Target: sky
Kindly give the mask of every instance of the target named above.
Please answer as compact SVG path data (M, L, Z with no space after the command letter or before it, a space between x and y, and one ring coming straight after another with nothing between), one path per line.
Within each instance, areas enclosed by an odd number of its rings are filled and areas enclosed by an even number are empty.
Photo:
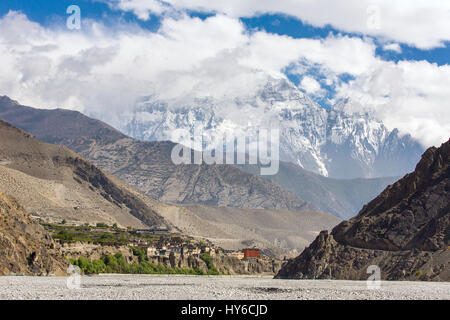
M268 77L287 78L324 108L329 108L344 98L349 98L354 109L372 112L391 129L398 128L401 133L410 133L425 146L438 145L450 137L450 0L276 0L64 0L1 0L0 5L0 95L7 95L23 104L43 108L69 108L116 121L122 113L131 110L139 96L157 94L163 98L182 98L191 96L240 97L254 93ZM80 29L69 28L67 22L74 14L66 11L73 4L80 8Z

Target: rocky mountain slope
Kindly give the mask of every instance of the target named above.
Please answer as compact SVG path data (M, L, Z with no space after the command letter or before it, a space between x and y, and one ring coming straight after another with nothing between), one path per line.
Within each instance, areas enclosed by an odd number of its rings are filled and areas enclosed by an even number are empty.
M87 148L92 144L105 144L117 141L119 139L126 138L126 136L117 130L102 122L88 117L78 112L69 110L59 109L50 110L38 109L21 105L17 102L5 96L0 96L0 118L9 123L32 134L40 140L47 143L54 144L63 145L77 152L74 148L82 149Z
M367 268L371 265L379 265L382 279L395 280L450 280L450 140L438 148L429 148L423 155L415 170L384 190L381 194L365 206L357 216L336 226L330 234L324 230L316 239L301 255L284 266L277 276L279 278L308 278L367 279Z
M245 208L308 210L312 209L310 205L278 185L260 177L243 172L233 166L225 165L183 165L174 165L170 156L174 144L170 142L158 142L154 143L142 142L131 139L123 139L112 144L104 145L99 148L95 146L80 153L86 156L99 166L112 173L131 185L135 186L150 197L166 202L184 204L199 204Z
M260 176L278 184L298 197L312 204L315 209L325 212L328 212L342 219L348 219L354 216L360 211L364 204L371 200L374 196L379 194L388 185L399 179L395 177L375 178L367 179L359 178L344 180L325 177L308 171L295 164L286 162L280 162L278 174L272 175ZM241 170L257 175L261 172L259 165L238 165Z
M141 227L166 224L164 219L160 216L127 188L124 183L99 169L73 152L64 147L42 143L31 135L0 120L0 191L7 194L14 196L25 209L34 215L51 222L60 222L64 219L77 224L102 222L110 224L116 223L124 227L130 226Z
M197 124L205 134L207 144L214 145L214 137L233 136L237 134L245 134L250 137L250 141L256 141L256 130L267 128L280 128L280 156L282 160L294 163L305 169L328 177L345 179L400 176L412 171L424 149L408 135L401 136L397 130L388 130L383 123L367 112L358 112L352 105L352 101L344 100L327 110L321 107L287 80L269 78L256 94L250 93L246 96L230 98L196 97L182 97L169 100L161 99L154 95L142 99L128 117L124 117L121 130L132 137L148 141L160 141L169 140L187 145L188 139L184 138L177 141L172 140L172 132L176 129L182 129L192 133Z
M188 211L175 211L165 216L167 220L180 227L184 233L207 238L224 249L235 250L254 246L270 250L273 256L296 255L294 251L301 252L319 233L323 229L331 230L341 220L330 214L316 211L298 211L259 209L249 209L226 207L216 207L200 205L183 205L178 208Z
M45 231L14 199L0 192L0 275L9 275L13 274L28 275L64 275L68 265L62 256L56 245L51 238Z
M314 209L332 213L341 218L347 218L357 213L366 202L375 196L389 183L393 182L393 178L342 180L330 179L307 171L294 164L281 162L279 174L272 176L264 176L279 185L279 186L225 165L213 166L180 165L176 166L171 164L170 154L173 144L169 142L143 142L129 138L102 122L92 119L74 111L62 110L43 110L22 106L6 97L0 97L0 117L21 128L32 133L44 141L57 143L68 147L91 161L103 169L117 176L153 198L165 201L178 203L201 204L242 207L297 210L303 208L304 201L311 203ZM246 165L238 168L253 174L260 173L259 168Z

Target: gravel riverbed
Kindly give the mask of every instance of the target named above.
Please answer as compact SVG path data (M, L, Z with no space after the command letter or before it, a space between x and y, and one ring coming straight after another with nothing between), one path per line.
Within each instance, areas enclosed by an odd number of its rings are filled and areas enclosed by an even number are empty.
M209 299L355 299L450 299L450 283L424 282L383 281L378 289L368 289L365 281L307 280L276 280L269 277L188 276L136 275L101 275L97 276L81 276L79 287L67 285L68 277L42 277L8 276L0 277L0 299L151 299L193 299L198 300Z

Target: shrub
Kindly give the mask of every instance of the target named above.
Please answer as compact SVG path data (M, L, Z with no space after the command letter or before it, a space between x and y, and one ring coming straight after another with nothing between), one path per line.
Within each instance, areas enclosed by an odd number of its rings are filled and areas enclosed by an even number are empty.
M141 262L128 264L123 254L119 252L114 255L108 255L99 260L93 260L91 263L86 257L81 257L77 259L70 259L71 263L78 266L84 274L114 273L131 274L177 274L196 275L215 274L219 274L215 268L211 269L206 273L198 267L190 268L177 268L166 267L165 265L161 264L156 265L145 260Z
M147 260L147 256L146 251L145 249L136 247L132 247L133 255L138 257L139 264L140 263L141 263L146 260Z
M88 266L91 268L88 268L89 273L94 274L104 273L106 270L106 266L103 260L95 260Z
M108 228L108 225L104 223L100 223L102 222L96 224L97 229L98 228Z
M103 258L104 263L106 266L106 272L111 273L118 273L119 271L119 265L115 256L111 255L108 255Z
M205 272L197 266L196 265L193 269L195 273L195 274L200 275L205 275Z

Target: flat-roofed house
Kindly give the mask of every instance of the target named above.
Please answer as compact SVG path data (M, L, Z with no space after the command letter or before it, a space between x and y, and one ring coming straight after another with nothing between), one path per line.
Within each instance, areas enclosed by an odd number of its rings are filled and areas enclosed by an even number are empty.
M249 249L244 249L242 250L244 254L244 259L251 258L255 258L260 259L261 257L260 249L254 248L247 248Z

